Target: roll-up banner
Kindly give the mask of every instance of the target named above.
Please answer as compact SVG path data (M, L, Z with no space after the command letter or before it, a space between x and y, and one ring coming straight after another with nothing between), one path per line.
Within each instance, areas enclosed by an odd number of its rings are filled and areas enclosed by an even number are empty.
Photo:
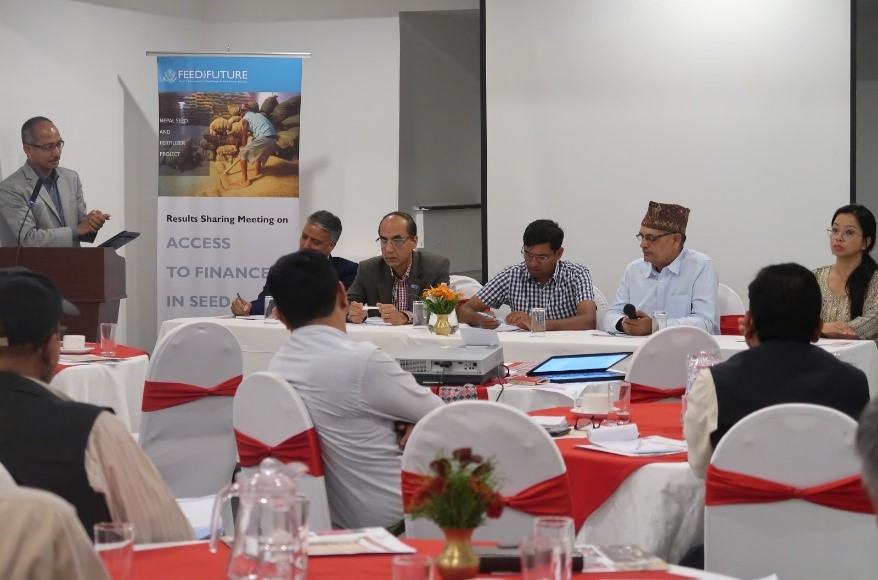
M299 141L302 59L289 57L229 56L161 56L157 58L159 104L157 259L157 321L181 317L230 314L230 303L237 294L252 301L262 289L268 269L279 256L298 249L299 225Z

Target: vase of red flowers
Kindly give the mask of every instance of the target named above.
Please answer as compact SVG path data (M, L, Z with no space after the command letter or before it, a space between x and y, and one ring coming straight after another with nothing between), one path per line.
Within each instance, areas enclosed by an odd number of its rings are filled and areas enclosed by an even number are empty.
M450 457L439 455L430 465L430 474L423 476L412 497L410 512L414 518L425 517L437 524L444 531L446 543L437 560L437 568L441 577L446 580L471 578L477 575L479 570L479 560L472 547L471 537L474 529L483 524L486 517L499 518L503 510L503 498L497 491L499 481L493 462L473 453L471 448L461 448L453 451Z

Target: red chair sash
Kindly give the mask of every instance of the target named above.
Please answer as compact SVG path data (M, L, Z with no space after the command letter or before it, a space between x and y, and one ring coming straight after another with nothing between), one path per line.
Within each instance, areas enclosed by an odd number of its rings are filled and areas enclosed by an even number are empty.
M739 328L739 320L745 315L741 314L736 314L732 315L726 315L720 316L720 331L721 335L741 335Z
M638 384L632 383L631 388L631 403L647 403L662 400L667 398L680 397L686 392L683 387L678 388L664 389Z
M866 514L876 514L875 510L862 484L861 477L856 475L808 488L798 488L739 473L723 470L711 464L707 470L705 506L753 503L771 503L794 499L799 499L831 508Z
M238 386L242 380L242 375L238 375L211 387L204 388L197 386L183 383L152 381L145 381L142 404L142 412L154 411L177 406L211 396L234 396Z
M301 432L274 446L269 446L262 442L247 435L236 429L234 431L240 462L243 467L249 467L257 465L265 458L272 457L286 464L295 461L305 464L308 468L308 473L313 476L319 477L324 475L324 471L319 443L316 431L313 427Z
M549 515L572 516L572 499L567 472L538 483L512 496L504 496L504 505L512 509L533 515ZM403 470L401 487L404 510L408 514L413 495L417 489L428 476Z

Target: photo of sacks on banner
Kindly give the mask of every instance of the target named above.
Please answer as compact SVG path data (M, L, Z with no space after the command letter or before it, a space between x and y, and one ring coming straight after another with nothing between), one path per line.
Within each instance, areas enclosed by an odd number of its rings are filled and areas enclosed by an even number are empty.
M165 92L159 94L159 195L185 197L299 197L299 142L301 93L259 93Z

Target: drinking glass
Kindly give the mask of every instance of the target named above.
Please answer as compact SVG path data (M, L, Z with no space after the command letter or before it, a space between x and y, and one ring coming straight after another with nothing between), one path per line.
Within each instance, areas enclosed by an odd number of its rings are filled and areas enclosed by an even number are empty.
M692 352L687 354L685 359L686 369L686 383L684 387L684 393L681 398L681 406L680 423L683 424L688 405L688 394L701 370L708 368L722 361L703 350L698 352Z
M421 554L411 554L409 555L398 555L393 557L391 561L391 580L432 580L433 576L433 561L430 556Z
M423 301L414 301L412 304L412 324L414 329L426 329L428 320L427 312Z
M611 381L608 387L608 399L610 420L615 416L615 424L621 425L630 423L630 409L631 383L624 381Z
M103 356L115 356L117 348L116 337L116 323L109 322L111 323L100 323L99 329L100 349L100 354Z
M534 537L549 542L557 553L553 563L554 572L552 577L562 580L569 580L572 575L572 560L575 531L573 519L566 516L541 516L534 519Z
M108 574L113 580L127 580L130 575L134 552L134 528L133 524L122 522L101 522L94 524L93 528L95 549L101 559Z
M275 310L276 307L274 299L272 296L266 296L265 299L264 318L264 322L268 324L274 324L279 323Z
M546 310L543 308L532 308L530 312L531 328L531 335L535 337L546 337Z
M521 566L521 575L524 580L560 580L560 564L561 552L552 541L542 537L531 537L522 541L519 547Z
M668 316L665 311L654 311L652 319L653 321L653 333L654 333L667 327L667 322Z

